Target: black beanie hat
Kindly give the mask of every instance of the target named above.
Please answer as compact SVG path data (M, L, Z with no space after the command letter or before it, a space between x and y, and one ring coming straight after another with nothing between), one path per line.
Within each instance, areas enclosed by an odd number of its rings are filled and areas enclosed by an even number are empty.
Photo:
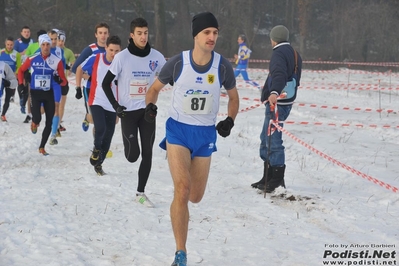
M39 38L39 36L43 34L47 34L47 32L46 31L41 29L41 31L40 29L37 33L37 38Z
M199 32L209 27L219 28L217 19L215 17L212 13L208 12L202 12L204 13L200 13L194 16L192 20L192 34L194 38Z

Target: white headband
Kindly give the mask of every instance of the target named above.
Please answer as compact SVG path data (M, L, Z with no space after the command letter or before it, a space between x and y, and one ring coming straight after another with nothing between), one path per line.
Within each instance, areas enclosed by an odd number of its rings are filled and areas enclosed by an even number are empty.
M50 44L51 44L51 39L48 34L43 34L39 36L38 41L39 39L39 44L40 46L44 43L46 42Z

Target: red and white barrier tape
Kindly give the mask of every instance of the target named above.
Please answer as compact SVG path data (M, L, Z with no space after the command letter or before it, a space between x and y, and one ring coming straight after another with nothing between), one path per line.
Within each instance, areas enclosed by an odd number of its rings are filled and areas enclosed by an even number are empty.
M313 60L315 61L308 61L306 60L301 63L306 64L316 64L337 65L346 65L350 67L351 65L366 66L372 66L391 67L399 67L399 63L397 62L349 62L329 61L319 61ZM271 60L253 59L249 59L249 62L258 63L269 63L270 61ZM230 58L229 61L234 62L235 62L235 59Z
M304 86L304 84L310 84L317 87L324 87L328 86L337 87L342 87L346 86L353 87L376 87L380 85L377 83L356 83L340 82L342 83L334 82L328 82L310 81L301 81L302 86ZM393 86L398 86L398 84L396 84Z
M382 113L385 112L390 113L399 112L392 109L374 109L370 108L352 107L345 107L335 106L319 105L315 104L297 103L295 101L294 106L304 107L306 106L314 108L329 109L338 110L340 109L348 111L352 110L353 111L376 112ZM252 99L248 97L243 97L239 99L241 100L245 100L249 101L260 102L260 98L254 98ZM222 94L221 95L222 97L226 97L226 95ZM255 106L258 107L258 105Z
M345 123L341 124L334 123L330 123L302 121L301 122L295 121L284 121L284 123L288 124L311 125L320 126L324 125L337 127L339 126L343 127L347 127L354 126L358 128L370 128L374 129L379 128L389 129L391 128L395 129L399 129L399 125L395 125L397 126L387 124L383 125L370 124L368 125L358 123L356 124ZM255 109L263 105L263 103L258 103L239 110L239 113L247 112ZM256 99L251 99L247 97L242 97L241 100L257 101L260 102L260 99L254 98ZM384 112L391 113L395 111L391 110L386 110L378 109L374 111L380 112ZM218 116L226 116L228 113L218 113ZM364 108L363 110L369 112L374 110L368 108ZM358 111L362 110L361 108L353 108L353 110ZM350 108L346 107L342 107L343 110L350 110ZM339 106L333 106L332 109L339 109ZM310 107L316 107L316 105L310 103ZM319 108L327 108L329 107L324 105ZM303 106L306 104L298 104L298 106ZM226 95L221 94L222 97L226 97Z
M255 104L257 105L252 105L248 107L240 109L238 112L240 113L247 112L256 108L260 107L263 104ZM226 116L229 114L225 113L218 113L218 116Z
M322 86L324 85L318 86L306 86L302 84L302 85L298 87L298 89L317 90L352 90L352 91L356 90L363 91L361 90L368 91L399 91L399 86L398 88L396 84L395 87L378 87L378 84L374 85L361 86L351 85L348 86L347 84L343 85L338 85ZM239 80L236 85L237 88L251 88L256 89L253 85L247 84L242 84Z
M348 86L336 87L316 86L300 86L299 89L312 89L319 90L317 89L326 90L365 90L369 91L371 90L375 91L382 90L386 90L390 91L399 90L399 87L359 87L351 86L353 87Z
M359 176L378 185L395 193L399 193L399 189L396 187L384 182L377 179L371 176L361 172L339 161L320 151L295 136L280 126L276 123L273 122L274 126L291 138L299 143L313 152L314 152L323 158Z
M306 61L306 60L301 63L306 64L317 64L338 65L346 65L350 66L352 65L369 66L373 66L392 67L399 67L399 63L397 62L358 62L328 61L315 60L313 61ZM249 59L249 62L258 63L269 63L270 61L271 60L257 59ZM234 63L237 59L229 58L229 61ZM77 58L81 55L79 54L74 54L76 59ZM167 60L170 58L164 58Z
M304 69L303 68L302 73L308 73L329 74L340 74L338 75L346 74L346 75L350 74L354 74L369 75L398 77L399 73L395 72L387 71L388 72L368 71L358 70L344 69L324 70L316 70ZM248 72L260 72L266 74L264 75L268 74L269 70L268 69L254 68L250 68L249 67Z
M375 109L369 108L351 107L353 108L347 107L334 106L320 105L314 104L298 103L294 103L295 106L304 107L306 106L314 108L328 109L339 110L344 110L351 111L349 110L358 111L373 112L375 111L380 113L384 112L391 113L396 112L392 109Z
M394 126L392 125L388 125L386 124L381 126L381 125L372 124L368 125L362 124L355 124L345 123L341 124L331 123L315 122L303 121L299 122L295 121L284 121L284 123L289 124L309 125L321 126L324 125L338 127L336 126L347 127L354 126L358 128L374 128L372 129L381 128L388 129L390 128L399 129L399 125Z

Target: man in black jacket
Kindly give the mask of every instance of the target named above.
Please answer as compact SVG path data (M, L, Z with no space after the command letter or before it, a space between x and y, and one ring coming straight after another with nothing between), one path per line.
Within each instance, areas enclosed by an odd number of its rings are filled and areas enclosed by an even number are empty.
M270 33L271 44L273 51L269 67L269 74L262 90L261 100L265 103L266 109L264 123L261 134L260 156L264 163L264 173L261 180L252 184L252 187L260 189L270 193L280 186L285 187L284 177L285 167L285 153L282 138L282 131L274 130L270 136L271 139L269 143L268 129L270 119L275 120L273 108L277 108L278 117L278 121L285 121L289 115L294 101L296 97L298 87L300 84L302 65L302 60L300 56L292 47L288 41L289 37L289 31L284 25L278 25L273 28ZM278 124L283 128L283 123Z

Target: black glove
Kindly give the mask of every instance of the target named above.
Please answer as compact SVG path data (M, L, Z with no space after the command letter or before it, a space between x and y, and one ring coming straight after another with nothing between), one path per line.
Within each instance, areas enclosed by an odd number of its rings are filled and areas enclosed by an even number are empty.
M227 117L225 120L221 121L217 124L216 129L217 130L219 135L223 137L225 137L229 136L232 128L233 128L234 124L234 122L232 118L231 117Z
M82 91L81 87L76 87L76 89L75 98L79 100L80 99L83 97L82 92Z
M31 74L28 70L24 72L24 78L26 82L26 83L30 83L31 81Z
M126 107L124 106L119 105L118 101L117 103L116 101L113 105L114 110L115 108L116 113L119 118L123 118L126 114L124 110L126 110Z
M22 95L24 95L28 93L28 87L22 84L19 84L17 90L18 88L18 92Z
M157 113L157 106L155 104L151 103L150 103L146 106L145 110L145 114L144 117L146 121L150 123L154 123Z
M11 84L11 82L10 81L3 78L2 77L2 81L5 88L9 88Z
M71 68L69 65L66 65L65 69L68 70L72 69Z
M62 80L59 75L53 75L53 78L56 83L61 84L62 82Z

